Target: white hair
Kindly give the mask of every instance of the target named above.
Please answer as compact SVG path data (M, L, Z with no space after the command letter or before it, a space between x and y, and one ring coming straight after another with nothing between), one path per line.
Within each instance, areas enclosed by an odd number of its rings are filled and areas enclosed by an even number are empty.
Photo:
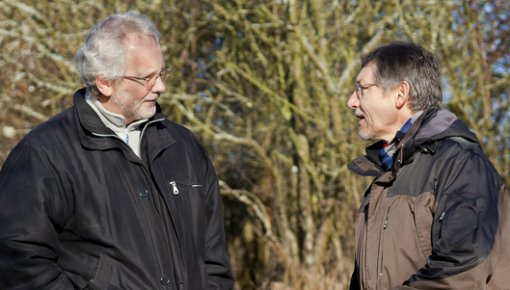
M95 80L97 75L101 75L105 78L114 78L123 74L125 67L126 41L129 36L133 34L152 38L159 43L159 32L152 21L145 16L129 12L122 14L114 14L101 21L91 30L82 46L78 50L74 58L74 63L80 75L82 82L95 93L97 92Z

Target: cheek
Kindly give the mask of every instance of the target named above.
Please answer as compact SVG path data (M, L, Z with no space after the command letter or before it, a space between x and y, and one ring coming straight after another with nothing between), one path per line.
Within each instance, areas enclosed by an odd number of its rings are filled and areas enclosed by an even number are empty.
M121 92L127 99L128 97L133 100L137 100L142 99L147 95L147 91L145 90L145 86L135 82L131 82L122 87Z
M365 117L368 124L375 127L388 125L389 121L393 115L393 111L390 107L385 104L381 102L376 104L372 103L364 108Z
M143 105L143 102L146 96L145 92L143 91L136 90L132 90L127 92L126 92L125 96L124 94L126 104L127 103L130 104L131 107L139 107Z
M369 104L364 104L366 105L362 106L362 110L364 114L365 120L369 123L374 123L374 122L378 117L379 114L377 106L371 103Z

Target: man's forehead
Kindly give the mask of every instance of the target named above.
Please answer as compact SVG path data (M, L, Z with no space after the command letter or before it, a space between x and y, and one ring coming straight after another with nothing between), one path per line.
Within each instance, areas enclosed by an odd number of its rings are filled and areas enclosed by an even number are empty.
M363 81L372 80L374 76L375 63L371 62L369 63L361 69L356 78L357 83L358 82Z

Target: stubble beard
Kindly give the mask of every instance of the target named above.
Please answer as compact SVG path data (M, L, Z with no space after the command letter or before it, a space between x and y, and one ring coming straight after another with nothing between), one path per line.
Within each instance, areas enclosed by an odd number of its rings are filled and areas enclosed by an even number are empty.
M143 107L145 103L143 99L139 100L138 102L134 101L128 97L127 98L116 96L113 99L115 104L120 110L126 121L131 122L136 121L142 119L147 119L153 117L156 111L155 103L151 108L145 108Z

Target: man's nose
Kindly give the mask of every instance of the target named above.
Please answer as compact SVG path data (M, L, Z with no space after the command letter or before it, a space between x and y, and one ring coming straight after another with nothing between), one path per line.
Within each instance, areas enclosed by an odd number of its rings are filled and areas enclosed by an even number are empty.
M156 82L152 88L152 92L164 92L166 89L166 87L164 83L162 78L158 76L156 80Z
M359 105L359 99L355 91L354 90L347 102L347 106L352 109L357 108Z

